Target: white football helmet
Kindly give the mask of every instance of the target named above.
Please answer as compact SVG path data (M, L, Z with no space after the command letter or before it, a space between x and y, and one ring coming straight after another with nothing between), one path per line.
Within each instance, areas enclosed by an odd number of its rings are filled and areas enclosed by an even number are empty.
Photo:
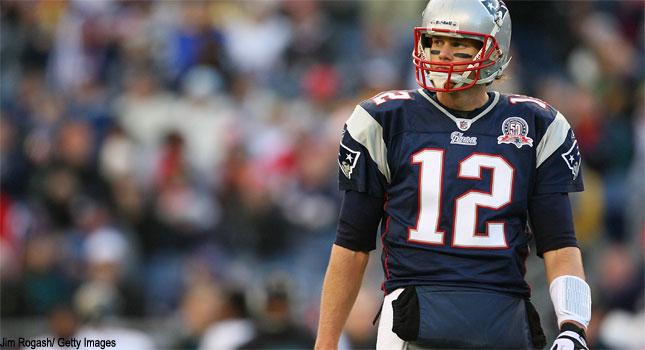
M502 0L430 0L423 13L422 26L414 28L414 41L413 62L415 66L417 83L423 88L433 91L448 92L467 89L477 84L487 84L499 77L510 62L511 19L507 8ZM430 48L432 36L445 36L474 39L482 42L482 48L470 61L454 62L430 61Z

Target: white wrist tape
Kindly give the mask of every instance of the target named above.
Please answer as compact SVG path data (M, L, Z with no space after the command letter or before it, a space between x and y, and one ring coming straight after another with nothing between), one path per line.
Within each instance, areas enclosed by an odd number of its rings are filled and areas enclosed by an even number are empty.
M564 321L569 320L577 322L587 327L591 317L591 295L589 285L581 278L569 275L560 276L553 280L549 288L551 297L553 303L559 327Z

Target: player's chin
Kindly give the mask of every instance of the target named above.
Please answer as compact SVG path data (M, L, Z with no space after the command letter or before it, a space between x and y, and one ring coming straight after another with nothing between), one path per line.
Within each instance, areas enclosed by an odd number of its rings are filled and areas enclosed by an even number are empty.
M443 89L452 89L457 85L453 82L449 81L445 83L443 87L445 88ZM448 91L451 92L455 92L453 91Z

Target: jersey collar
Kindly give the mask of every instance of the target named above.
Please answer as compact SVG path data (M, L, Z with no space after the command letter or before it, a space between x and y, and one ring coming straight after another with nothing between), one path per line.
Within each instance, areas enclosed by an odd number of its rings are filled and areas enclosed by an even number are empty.
M477 115L471 119L464 118L460 118L455 116L426 93L425 89L418 89L418 92L423 96L431 103L440 111L454 122L457 126L459 130L464 131L468 130L474 122L487 114L491 110L492 110L499 100L500 92L493 92L493 101L483 110Z

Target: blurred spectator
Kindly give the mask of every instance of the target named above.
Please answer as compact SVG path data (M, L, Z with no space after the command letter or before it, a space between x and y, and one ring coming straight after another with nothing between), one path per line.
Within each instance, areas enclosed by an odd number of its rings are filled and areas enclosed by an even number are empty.
M261 173L243 149L235 148L229 154L223 165L223 180L219 196L223 209L221 225L218 230L222 236L225 246L229 247L238 257L253 259L257 257L269 257L278 255L289 249L289 243L287 239L289 227L287 222L277 203L272 201L265 174Z
M204 350L211 349L237 349L252 339L256 331L247 308L244 292L236 288L228 287L224 287L218 291L219 301L215 320L205 332L201 341L199 348Z
M168 42L170 50L170 78L175 82L179 82L190 69L195 66L203 66L216 71L230 73L231 71L224 47L225 38L221 30L215 26L211 14L210 7L215 5L208 2L200 1L195 1L178 6L178 4L169 4L175 14L179 14L175 28L169 33ZM222 83L225 83L227 79L223 79Z
M34 340L39 340L56 339L54 349L76 349L76 346L60 347L57 340L60 338L68 340L77 337L77 334L81 325L81 321L76 313L70 305L66 304L59 304L50 311L47 316L48 333L34 338Z
M279 277L269 280L266 286L263 305L261 307L257 334L248 342L239 347L245 349L272 349L279 348L283 349L300 348L312 348L314 344L314 339L312 333L296 322L293 313L292 305L293 301L291 295L291 283L284 278Z
M172 104L175 97L164 89L155 73L151 71L151 67L135 67L130 71L126 72L125 87L123 94L116 98L114 106L121 125L128 135L138 147L139 156L143 157L144 161L151 156L165 134L176 126L175 121L171 119ZM147 181L146 175L151 169L141 169L145 171L141 174Z
M58 22L52 47L52 55L49 65L53 82L56 87L66 92L73 92L100 77L103 70L109 54L109 46L113 39L112 24L116 7L116 1L106 1L91 3L80 1L71 1Z
M225 43L227 51L235 68L244 73L250 73L254 81L268 74L278 63L281 55L284 51L294 33L289 23L280 13L277 1L270 0L261 2L244 2L236 10L230 9L226 12L227 16L223 20L226 39Z
M197 349L200 341L207 329L218 317L218 310L223 302L217 286L212 283L204 282L200 282L189 286L182 299L180 308L182 325L181 332L177 337L175 343L171 348L184 349ZM218 349L221 347L210 347L214 349Z
M188 71L182 80L182 97L175 102L171 118L182 121L177 126L177 130L181 133L186 143L186 156L188 162L195 172L195 176L205 183L216 178L217 171L224 156L228 150L227 135L232 128L235 115L232 109L230 98L222 93L223 83L221 74L213 68L206 66L195 66Z
M195 182L192 170L186 159L185 140L177 131L171 131L166 136L155 166L153 193L151 194L149 206L141 223L137 228L141 236L145 256L147 310L153 314L169 314L172 309L177 306L181 288L184 260L195 250L210 240L209 234L219 220L218 207L208 191L204 191L202 185Z
M104 324L95 324L82 327L77 334L78 339L89 339L104 343L108 341L114 341L112 349L119 350L139 349L144 350L151 350L157 348L152 338L143 332L134 329ZM97 345L91 344L88 346L81 346L81 349L85 349L89 350L97 347Z
M635 312L641 309L645 306L645 297L642 292L645 288L645 271L642 256L634 258L626 246L619 244L614 244L603 249L603 253L598 262L598 288L595 293L600 300L603 307L607 309L614 309Z
M48 324L53 336L68 339L74 337L79 329L80 321L77 315L69 305L59 305L53 309L48 316Z
M604 316L600 332L598 344L597 348L633 349L641 349L645 344L645 337L642 332L643 327L645 327L645 314L642 310L635 314L619 311L612 311L607 315Z
M19 195L26 190L30 168L22 149L20 140L24 136L14 121L4 115L0 117L0 157L3 161L2 167L0 167L0 182L2 185L2 191L8 195Z
M81 218L83 222L80 226L85 228L81 254L87 268L85 281L78 289L75 296L76 307L85 316L93 319L113 316L139 316L143 315L142 298L138 286L134 285L128 275L128 265L135 260L130 248L132 245L123 233L110 224L107 210L99 205L91 203L85 203L85 208L79 208L78 211L83 212Z
M22 299L21 308L26 315L38 315L42 316L50 312L52 308L62 302L70 302L74 288L74 283L64 272L61 265L62 261L60 252L57 248L60 244L60 236L50 232L44 232L30 238L26 243L24 254L24 267L19 294Z

